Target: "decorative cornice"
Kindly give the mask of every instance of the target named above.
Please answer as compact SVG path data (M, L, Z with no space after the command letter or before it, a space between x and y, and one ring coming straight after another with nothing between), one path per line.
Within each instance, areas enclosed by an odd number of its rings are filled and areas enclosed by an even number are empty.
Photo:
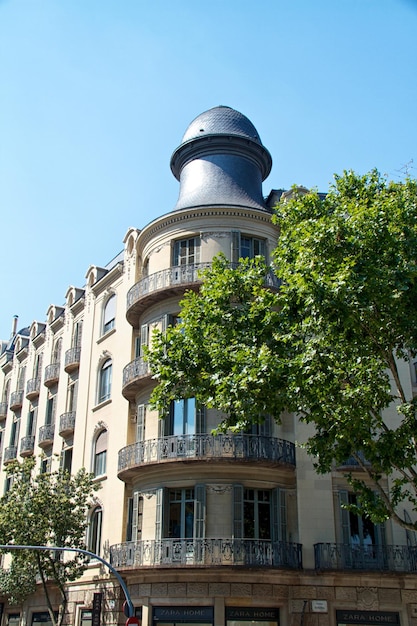
M196 207L189 210L185 209L169 213L152 222L141 231L139 238L141 249L158 233L173 224L179 223L197 218L216 217L236 217L250 219L270 224L273 226L271 219L272 214L264 210L235 207L228 207L221 206L217 207Z

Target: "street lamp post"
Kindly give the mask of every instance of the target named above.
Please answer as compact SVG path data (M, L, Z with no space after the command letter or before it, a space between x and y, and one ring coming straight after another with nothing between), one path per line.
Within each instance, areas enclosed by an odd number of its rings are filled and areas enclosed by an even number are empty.
M134 617L134 608L126 584L120 575L111 564L97 554L87 550L78 548L54 546L41 546L4 544L0 544L0 550L12 551L13 550L30 550L53 551L60 552L64 551L81 553L98 560L106 566L117 579L124 593L126 601L126 610L127 624L135 624L139 622Z

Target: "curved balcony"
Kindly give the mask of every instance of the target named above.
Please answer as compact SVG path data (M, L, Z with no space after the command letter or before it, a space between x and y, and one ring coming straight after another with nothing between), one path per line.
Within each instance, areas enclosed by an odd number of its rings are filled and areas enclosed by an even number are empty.
M38 445L43 448L52 445L54 437L54 424L48 424L42 426L39 428Z
M148 464L177 461L196 461L219 460L243 462L263 462L273 466L284 466L295 467L295 445L288 441L277 438L253 435L223 435L200 434L193 435L170 436L136 442L120 450L118 457L118 476L121 480L125 480L135 474L136 469Z
M26 436L21 439L20 446L20 456L24 457L32 455L34 451L35 437L36 436Z
M158 301L161 297L166 298L183 293L185 287L189 289L196 289L201 282L199 274L202 271L212 266L211 262L200 263L180 266L176 266L159 271L143 278L130 288L127 295L127 300L126 317L128 321L133 327L137 327L139 315L148 307L152 304ZM275 289L279 288L280 282L270 269L265 279L265 286Z
M126 569L142 567L199 566L211 567L230 566L269 568L302 569L302 548L301 544L247 539L217 538L206 538L202 539L177 539L145 540L114 545L110 547L110 562L116 569Z
M26 398L30 400L32 400L39 396L41 383L40 378L41 377L37 377L35 378L30 379L27 381L26 390Z
M64 368L67 373L70 373L74 371L79 368L80 362L81 347L80 346L74 347L66 351L65 356L65 361Z
M189 289L201 283L199 276L199 272L211 266L211 263L199 263L197 264L171 267L152 274L143 278L130 288L127 295L127 302L126 317L129 323L135 327L138 322L138 316L149 306L160 299L162 291L164 298L183 293L185 285Z
M59 434L62 438L68 436L74 432L76 415L75 411L70 411L72 412L67 412L61 415L59 421Z
M9 463L17 458L17 447L15 446L9 446L5 448L3 456L3 461L4 465Z
M125 398L129 400L134 400L135 395L140 388L140 384L142 380L151 376L148 364L142 357L138 357L127 365L123 370L122 393Z
M399 545L358 545L327 543L319 543L314 545L315 557L315 568L318 570L363 570L392 571L417 573L417 546Z
M5 419L7 416L8 406L7 402L0 402L0 419Z
M18 391L12 392L10 396L10 410L15 411L21 408L23 403L23 397L24 393L22 389Z
M45 367L44 380L44 386L50 387L58 382L59 378L60 367L60 363L53 363Z

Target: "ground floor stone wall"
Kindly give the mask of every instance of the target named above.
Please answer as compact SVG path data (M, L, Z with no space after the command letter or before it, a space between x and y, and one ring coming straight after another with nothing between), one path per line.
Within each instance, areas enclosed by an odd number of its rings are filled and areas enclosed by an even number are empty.
M417 626L417 576L410 575L343 572L327 573L220 568L208 571L203 569L168 569L152 568L146 571L129 571L122 574L142 626L155 626L159 624L217 626L339 626ZM107 576L96 575L93 579L86 579L68 586L68 611L65 617L65 626L89 626L87 618L97 598L101 601L90 626L120 626L125 624L126 618L123 613L124 594L119 584ZM0 602L4 604L1 626L9 626L8 615L19 612L21 616L20 626L34 626L33 615L46 610L41 592L31 597L24 607L10 607L0 593ZM58 604L58 595L54 594L54 601Z

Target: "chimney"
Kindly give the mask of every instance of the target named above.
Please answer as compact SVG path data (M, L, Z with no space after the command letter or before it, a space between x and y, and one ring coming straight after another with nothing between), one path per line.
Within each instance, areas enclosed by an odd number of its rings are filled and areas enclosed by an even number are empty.
M19 320L18 315L14 315L13 318L12 329L11 338L16 334L17 330L18 318Z

